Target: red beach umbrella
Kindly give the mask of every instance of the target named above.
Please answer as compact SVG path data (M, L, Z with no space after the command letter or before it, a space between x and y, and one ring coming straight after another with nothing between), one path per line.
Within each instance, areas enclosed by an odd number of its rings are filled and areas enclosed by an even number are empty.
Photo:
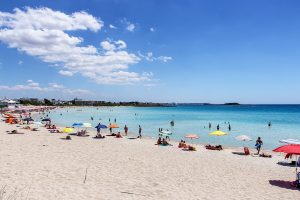
M285 145L277 148L272 151L276 152L280 152L289 154L300 155L300 145L292 144L288 144L290 145ZM297 162L297 157L296 160L296 177L297 175L297 165L298 167Z
M291 154L300 155L300 145L291 144L289 145L285 145L277 148L272 151L276 152L279 152Z

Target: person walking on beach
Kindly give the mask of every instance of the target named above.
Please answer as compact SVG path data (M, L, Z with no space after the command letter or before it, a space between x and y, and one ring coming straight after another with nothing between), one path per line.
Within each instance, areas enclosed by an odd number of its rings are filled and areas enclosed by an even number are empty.
M217 127L217 131L219 131L220 127L218 123Z
M263 142L259 136L257 140L256 139L256 144L255 144L257 151L257 155L260 153L261 147L263 144Z
M141 140L142 136L142 129L140 125L139 126L139 134L138 138L140 138Z
M109 131L110 129L110 134L112 134L112 129L111 124L110 122Z
M128 127L125 125L124 129L125 133L126 137L128 132Z

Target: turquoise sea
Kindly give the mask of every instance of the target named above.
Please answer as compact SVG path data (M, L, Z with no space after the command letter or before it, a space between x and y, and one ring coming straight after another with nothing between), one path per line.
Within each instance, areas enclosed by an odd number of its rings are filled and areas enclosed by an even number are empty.
M284 139L291 138L300 140L300 105L247 105L235 106L213 105L204 105L202 106L188 106L166 107L97 107L65 108L52 111L49 115L54 123L65 126L71 126L73 122L89 122L96 126L100 120L101 124L109 125L109 118L113 124L115 118L122 132L125 124L129 127L129 132L138 133L138 125L141 125L143 130L142 135L157 138L158 134L158 128L168 129L173 132L171 139L176 140L181 140L186 134L193 133L200 135L200 139L192 141L198 143L205 144L209 143L216 144L221 144L225 146L243 146L242 142L235 140L235 137L239 135L248 135L254 140L245 143L252 148L258 136L262 137L265 149L272 149L280 145L279 140ZM208 135L209 132L215 131L218 124L220 124L220 130L230 134L227 136L217 137ZM174 120L175 126L171 127L169 121ZM232 129L228 132L228 121L231 125ZM209 121L212 125L212 129L207 128ZM268 127L268 122L272 122L272 127ZM92 116L95 120L90 120Z

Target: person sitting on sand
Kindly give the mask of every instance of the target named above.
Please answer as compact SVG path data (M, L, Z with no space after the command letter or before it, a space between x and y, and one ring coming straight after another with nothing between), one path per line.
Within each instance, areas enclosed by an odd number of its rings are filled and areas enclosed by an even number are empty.
M50 133L63 133L57 129L53 129L55 130L49 130Z
M22 128L25 129L30 130L31 129L30 126L26 126Z
M161 145L162 143L161 137L159 137L157 141L157 145Z
M122 138L122 136L119 131L116 135L116 138Z
M56 129L56 126L54 125L52 125L52 129Z
M82 131L77 132L77 136L85 136L86 132L85 130L80 130Z
M98 135L95 136L95 138L105 138L105 136L102 136L100 132L96 134Z
M169 144L166 139L163 138L162 143L162 145L169 145Z
M181 140L178 146L178 148L186 148L187 146L184 140Z

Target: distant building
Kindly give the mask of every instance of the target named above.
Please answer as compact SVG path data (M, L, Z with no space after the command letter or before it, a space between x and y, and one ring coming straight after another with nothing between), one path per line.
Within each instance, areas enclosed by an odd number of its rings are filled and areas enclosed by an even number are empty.
M18 101L13 100L5 98L3 99L1 99L0 102L0 106L9 107L7 108L12 109L18 107L19 103Z

